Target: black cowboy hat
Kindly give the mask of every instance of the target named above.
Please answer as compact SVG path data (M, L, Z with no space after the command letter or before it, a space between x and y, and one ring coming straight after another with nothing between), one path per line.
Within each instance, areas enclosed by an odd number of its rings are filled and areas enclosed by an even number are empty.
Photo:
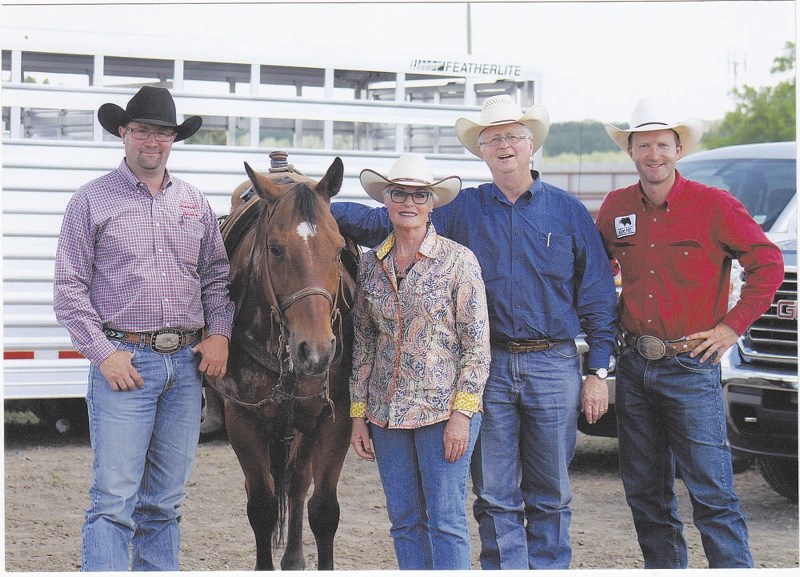
M115 136L120 137L118 128L132 121L148 124L175 128L177 133L175 141L180 141L190 137L195 134L202 124L202 118L198 116L190 116L181 124L177 125L175 104L172 96L166 88L143 86L131 99L124 110L118 105L111 103L103 104L98 110L98 119L100 123L107 131Z

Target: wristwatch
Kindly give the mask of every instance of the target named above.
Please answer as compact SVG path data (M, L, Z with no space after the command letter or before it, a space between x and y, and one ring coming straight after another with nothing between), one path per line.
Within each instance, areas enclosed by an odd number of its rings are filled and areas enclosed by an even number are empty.
M608 375L608 370L604 368L596 369L590 368L587 372L588 375L592 375L596 376L601 379L606 379Z

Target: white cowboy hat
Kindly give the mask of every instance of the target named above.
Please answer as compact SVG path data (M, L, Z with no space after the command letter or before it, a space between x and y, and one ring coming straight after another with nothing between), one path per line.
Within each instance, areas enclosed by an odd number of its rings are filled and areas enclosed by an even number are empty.
M397 184L405 186L430 188L433 193L434 207L441 207L454 199L461 189L461 179L457 176L452 176L436 181L435 180L424 156L416 153L404 153L397 160L390 169L386 177L371 169L364 169L360 174L360 181L363 187L370 197L382 203L385 201L383 191L390 184Z
M518 123L524 125L532 132L533 144L533 152L537 151L543 144L549 132L550 122L548 111L541 105L536 105L527 110L524 114L509 94L503 94L490 97L484 101L479 120L477 123L465 118L459 118L455 124L455 131L458 138L465 148L475 155L480 156L479 152L478 137L483 130L490 126Z
M621 129L607 122L604 126L607 133L622 150L628 151L628 140L631 133L663 130L668 129L674 130L679 136L682 149L677 158L684 156L700 142L704 131L702 121L697 118L690 118L681 122L677 122L670 118L663 103L653 99L646 98L639 101L632 114L628 129Z

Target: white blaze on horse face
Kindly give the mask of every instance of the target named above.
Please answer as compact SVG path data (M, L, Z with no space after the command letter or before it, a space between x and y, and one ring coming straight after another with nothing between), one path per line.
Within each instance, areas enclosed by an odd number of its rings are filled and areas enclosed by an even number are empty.
M307 246L310 239L315 236L316 232L316 228L308 222L303 222L297 225L296 231L299 236L303 239Z

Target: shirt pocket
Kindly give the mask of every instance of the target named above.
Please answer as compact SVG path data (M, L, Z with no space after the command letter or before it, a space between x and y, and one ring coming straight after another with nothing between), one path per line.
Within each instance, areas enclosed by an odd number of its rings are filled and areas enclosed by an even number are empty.
M697 240L680 240L669 245L668 249L669 253L666 261L670 277L685 286L698 286L707 283L709 279L709 271L717 267L713 261L708 250Z
M398 313L397 306L397 302L394 296L394 291L388 283L384 285L377 285L371 281L366 281L361 290L366 303L366 309L371 320L376 323L380 330L386 331L392 333L396 332L397 318Z
M453 284L449 278L441 277L422 278L413 288L413 301L424 315L428 321L439 324L444 323L449 324L448 319L454 309Z
M637 244L627 241L614 241L612 256L616 259L619 264L623 282L632 282L637 279L645 256Z
M535 269L545 277L556 280L562 283L570 282L574 274L574 258L572 236L551 233L540 233L538 238L530 248Z
M183 263L189 265L196 266L199 261L200 249L205 232L205 228L199 220L190 219L184 217L181 222L179 238L176 240L177 258Z

